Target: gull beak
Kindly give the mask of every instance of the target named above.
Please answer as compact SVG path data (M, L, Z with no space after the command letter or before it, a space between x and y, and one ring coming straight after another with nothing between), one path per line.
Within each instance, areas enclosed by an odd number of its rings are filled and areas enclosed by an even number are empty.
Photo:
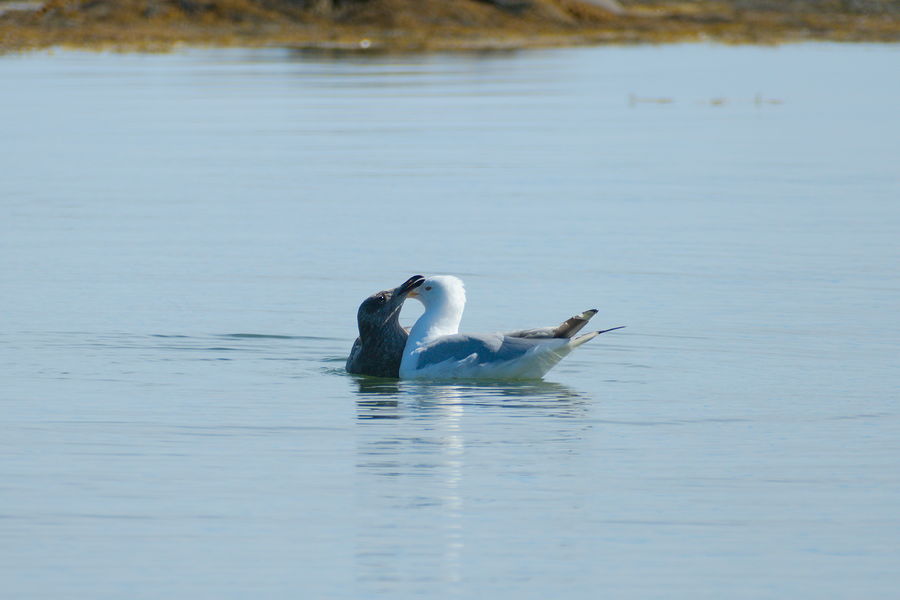
M399 295L409 297L416 297L417 295L416 289L426 280L422 275L415 275L409 279L396 289L396 293Z

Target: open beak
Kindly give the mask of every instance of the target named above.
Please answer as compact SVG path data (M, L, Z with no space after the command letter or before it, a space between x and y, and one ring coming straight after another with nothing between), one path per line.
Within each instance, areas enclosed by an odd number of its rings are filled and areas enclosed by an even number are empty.
M416 275L410 278L395 290L396 294L409 297L415 297L416 295L415 289L422 285L425 279L422 275Z

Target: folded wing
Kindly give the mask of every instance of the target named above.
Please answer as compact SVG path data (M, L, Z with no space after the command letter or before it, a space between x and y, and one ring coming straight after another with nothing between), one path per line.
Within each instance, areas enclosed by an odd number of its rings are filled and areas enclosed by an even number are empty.
M557 338L526 338L497 334L457 334L442 337L417 349L418 358L413 376L423 378L539 378L571 351L570 340Z

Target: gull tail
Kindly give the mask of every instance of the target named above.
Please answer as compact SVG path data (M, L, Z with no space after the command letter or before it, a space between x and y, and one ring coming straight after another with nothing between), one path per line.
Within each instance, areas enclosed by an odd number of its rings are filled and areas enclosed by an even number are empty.
M593 316L597 314L597 309L591 309L568 319L553 330L552 338L571 338L583 328Z
M624 328L626 326L618 326L609 329L591 332L578 337L571 340L568 345L572 349L573 349L587 342L601 334L620 329Z

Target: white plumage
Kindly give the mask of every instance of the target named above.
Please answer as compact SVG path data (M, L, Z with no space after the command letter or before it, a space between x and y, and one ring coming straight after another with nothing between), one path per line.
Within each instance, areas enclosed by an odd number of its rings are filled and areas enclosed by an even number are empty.
M412 327L404 351L399 373L401 378L455 379L539 379L575 348L603 332L592 332L576 338L570 338L597 312L592 310L572 318L559 327L504 334L459 334L458 330L466 301L465 289L462 281L454 276L435 276L429 278L409 295L420 300L425 307L425 312Z

